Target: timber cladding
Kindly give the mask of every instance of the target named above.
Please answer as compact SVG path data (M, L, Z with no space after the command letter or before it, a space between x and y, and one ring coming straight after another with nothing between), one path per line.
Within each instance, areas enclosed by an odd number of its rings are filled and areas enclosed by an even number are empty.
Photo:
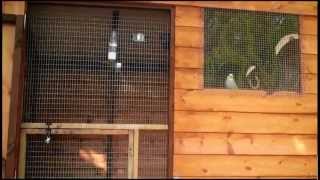
M183 178L226 178L231 179L250 178L274 178L278 179L293 178L315 178L317 171L316 161L317 149L317 106L316 102L317 94L317 2L259 2L255 1L245 2L221 2L192 1L188 2L180 1L145 1L141 3L152 5L157 4L169 5L175 7L174 88L174 137L173 176ZM292 96L288 94L279 94L279 96L262 96L257 93L243 90L233 93L225 90L207 89L203 87L204 36L203 11L205 7L219 8L242 9L270 12L279 12L299 15L301 62L301 79L303 91L302 96ZM24 2L6 2L4 8L6 14L23 14L24 8ZM4 98L10 99L9 86L3 93ZM3 55L4 63L12 64L11 58ZM13 28L4 32L14 37ZM10 83L11 76L5 76L5 82ZM8 122L8 118L3 113L3 121ZM10 48L4 51L11 52ZM2 137L6 140L6 134Z
M315 177L317 172L316 162L317 148L317 107L316 103L317 89L317 13L310 14L311 5L304 9L302 2L300 11L292 12L297 2L291 4L279 3L283 11L269 8L261 3L255 2L237 2L198 2L194 1L189 3L175 2L176 7L175 30L175 60L174 149L174 163L173 176L181 178L307 178ZM298 96L290 93L279 93L275 95L259 95L259 92L243 90L233 91L217 89L204 89L203 83L204 55L204 13L202 9L206 7L251 10L259 10L267 12L280 12L298 14L300 31L301 70L302 94Z

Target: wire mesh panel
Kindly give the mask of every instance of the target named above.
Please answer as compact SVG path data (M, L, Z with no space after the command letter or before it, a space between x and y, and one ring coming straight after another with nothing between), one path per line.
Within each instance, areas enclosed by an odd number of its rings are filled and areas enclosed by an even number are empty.
M270 93L277 91L287 91L300 92L300 70L299 31L298 16L285 14L264 12L258 12L239 10L230 10L205 8L205 55L204 80L204 87L209 88L244 89L264 90Z
M51 143L49 144L44 143L45 135L27 135L25 178L65 178L69 177L76 178L128 178L128 135L113 135L95 137L64 135L54 135ZM108 146L111 146L112 151L108 154ZM112 141L107 140L109 136Z
M129 123L166 124L168 117L168 89L169 59L170 17L168 12L155 10L136 10L105 8L92 8L60 6L54 6L50 7L38 5L32 5L27 16L27 72L24 101L24 122L104 123ZM110 59L110 51L114 48L114 59ZM116 48L110 47L112 43L116 43Z
M141 178L166 178L167 176L167 160L168 156L167 143L168 143L167 138L167 131L152 131L148 130L150 131L140 131L139 140L139 160L138 177Z

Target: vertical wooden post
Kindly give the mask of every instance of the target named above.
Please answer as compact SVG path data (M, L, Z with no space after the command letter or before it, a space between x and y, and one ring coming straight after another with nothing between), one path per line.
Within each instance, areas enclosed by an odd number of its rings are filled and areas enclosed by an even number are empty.
M13 63L12 76L12 87L10 109L9 121L8 138L8 148L5 175L6 178L13 178L16 176L18 165L19 146L20 138L20 124L22 120L22 100L23 86L25 66L25 47L24 24L24 16L16 16L16 25L15 44L14 59Z
M22 131L21 134L20 145L19 162L19 167L18 178L25 178L25 169L26 153L26 147L27 149L26 145L27 143L26 132Z
M133 145L134 149L133 164L134 169L133 172L133 178L137 179L138 177L138 173L139 165L138 167L139 151L139 129L135 129L134 132L134 147Z
M134 147L134 132L133 130L129 130L129 134L128 139L129 137L128 150L128 178L131 179L133 178L133 161L134 151L133 153Z

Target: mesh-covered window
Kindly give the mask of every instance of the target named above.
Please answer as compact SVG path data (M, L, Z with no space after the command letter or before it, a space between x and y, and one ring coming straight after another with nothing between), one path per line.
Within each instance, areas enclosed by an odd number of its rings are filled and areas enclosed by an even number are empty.
M28 135L27 138L26 163L26 171L25 178L65 178L69 177L76 178L122 178L128 178L128 135L113 135L90 137L86 136L58 135L54 135L51 143L49 144L44 143L45 135ZM107 150L111 148L112 149L111 153Z
M166 124L168 117L169 44L170 34L170 15L167 11L149 10L116 9L108 8L93 8L78 7L74 8L58 6L47 8L33 5L30 9L27 18L27 73L25 91L24 122L83 123L114 123L125 124L132 123L155 124ZM110 44L115 33L116 51L116 60L109 60Z
M268 92L281 91L287 91L300 92L300 62L299 39L299 31L298 16L294 15L264 12L259 12L239 10L229 10L205 8L205 32L204 30L205 41L204 88L246 89L263 90Z

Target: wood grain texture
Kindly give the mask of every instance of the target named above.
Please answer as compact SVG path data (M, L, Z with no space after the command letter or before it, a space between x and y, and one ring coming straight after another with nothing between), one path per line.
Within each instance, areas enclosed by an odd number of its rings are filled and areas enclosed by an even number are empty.
M266 95L259 92L254 92L243 90L232 91L232 90L216 90L211 89L197 90L189 90L175 89L175 110L182 110L205 111L222 111L245 112L286 113L316 113L317 111L316 95L312 94L306 94L302 96L292 95Z
M203 68L203 59L204 61L203 49L201 48L195 48L181 47L177 46L176 48L175 46L175 67L184 68Z
M303 62L302 72L304 73L317 74L317 55L309 54L303 54L302 53L301 58Z
M301 35L301 41L300 39L301 45L301 53L308 54L317 54L317 36L311 35Z
M197 7L180 6L176 6L176 10L175 25L178 26L182 26L199 27L203 27L203 21L202 12L201 8Z
M181 111L175 111L174 116L174 128L175 132L215 132L238 133L266 133L270 134L274 133L276 134L280 133L289 134L317 134L317 117L315 114L311 115L299 114L276 114L254 113L221 112L203 112Z
M15 35L14 50L12 70L13 74L11 82L11 92L9 121L8 134L8 145L6 167L6 171L5 175L7 178L11 177L11 178L15 176L15 172L18 167L18 161L20 141L20 123L22 119L22 98L23 94L22 89L23 88L25 73L24 75L25 61L25 51L24 49L25 41L23 25L24 20L24 16L20 15L16 17L16 23L15 27L16 27Z
M280 176L282 177L276 176L191 176L185 177L184 175L183 179L317 179L316 176Z
M224 176L279 176L316 176L317 170L317 163L316 156L248 156L244 155L242 156L220 155L174 155L174 176Z
M203 28L195 27L186 27L176 26L175 33L175 46L190 47L194 47L199 48L203 47Z
M203 76L202 69L182 69L178 68L176 69L175 70L175 88L178 89L202 89L203 87Z
M242 155L317 155L317 140L316 135L282 135L276 134L272 135L266 134L249 134L227 133L175 133L175 154L209 154Z
M173 5L187 6L202 7L220 8L233 9L241 9L254 11L277 12L293 14L308 15L317 15L317 2L291 1L280 1L282 2L276 1L234 1L197 1L135 1L133 2L144 3L162 4Z
M8 133L9 115L10 109L11 87L12 72L13 58L14 47L15 37L15 25L3 24L2 27L2 60L2 158L6 159L7 149Z
M302 75L303 81L303 91L304 93L308 93L317 94L317 75L315 74L304 74Z
M132 129L130 130L137 129L156 130L166 130L168 129L168 125L158 124L97 124L79 123L52 123L49 128L56 129L111 129L115 130L116 129L121 129L125 130ZM21 128L24 129L46 129L47 127L46 123L21 123Z
M300 29L300 34L315 35L317 35L317 17L315 16L301 16L299 17Z
M23 15L25 10L25 1L2 1L2 13L5 14L10 14Z

